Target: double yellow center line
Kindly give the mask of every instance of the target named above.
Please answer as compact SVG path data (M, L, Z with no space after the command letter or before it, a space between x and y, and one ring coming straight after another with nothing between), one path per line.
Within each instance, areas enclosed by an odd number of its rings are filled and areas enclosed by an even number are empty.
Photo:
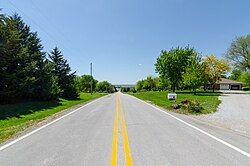
M117 164L118 145L118 133L119 117L119 113L120 111L121 121L121 126L123 138L124 149L125 157L125 161L127 166L132 166L132 161L129 144L127 131L126 128L125 120L124 115L122 108L122 103L119 95L116 95L116 110L114 124L113 138L112 149L111 161L110 165L112 166L116 166Z

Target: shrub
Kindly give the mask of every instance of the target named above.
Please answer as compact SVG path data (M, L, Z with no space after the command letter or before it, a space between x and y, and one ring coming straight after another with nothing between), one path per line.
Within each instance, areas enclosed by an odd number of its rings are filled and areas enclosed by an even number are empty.
M203 108L199 102L197 101L190 101L187 106L187 110L190 112L197 113L201 113L203 109Z
M195 100L191 101L187 100L184 100L180 103L182 103L182 107L188 111L188 112L193 113L201 113L203 109L203 108L199 102Z

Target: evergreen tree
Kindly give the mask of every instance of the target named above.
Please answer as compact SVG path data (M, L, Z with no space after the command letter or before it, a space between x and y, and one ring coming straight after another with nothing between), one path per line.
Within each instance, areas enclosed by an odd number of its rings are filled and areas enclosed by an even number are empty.
M56 100L58 99L60 94L62 91L60 88L58 81L58 77L54 75L53 70L54 66L50 61L46 59L45 61L41 60L39 63L39 66L37 71L37 75L41 76L37 79L40 81L37 81L35 87L36 95L35 97L40 99L43 100Z
M0 54L1 58L0 67L0 75L1 79L0 84L0 102L4 102L12 100L29 98L42 99L54 99L59 95L52 93L56 96L51 96L51 92L47 91L53 87L54 87L56 92L58 88L56 88L56 83L52 85L49 83L56 79L48 70L46 62L45 54L42 50L41 42L36 33L30 31L30 27L24 23L20 16L14 14L13 16L5 17L1 17L0 27ZM46 89L41 89L41 87L50 87ZM44 78L48 82L43 82ZM42 81L43 85L41 85Z
M53 71L54 75L58 77L58 82L61 89L62 90L61 97L68 99L73 99L78 97L79 95L74 85L75 73L76 72L70 73L71 71L70 67L67 61L67 60L64 59L62 54L60 50L56 47L51 51L51 52L49 55L50 58L53 65L54 65L54 69Z
M8 99L9 100L17 98L22 96L21 89L22 85L24 84L25 78L24 76L25 72L24 70L27 65L29 65L25 60L25 56L27 56L27 49L24 41L27 39L29 31L29 27L25 25L19 16L15 14L15 15L9 17L5 17L2 21L1 34L0 33L1 43L1 68L2 70L0 75L2 79L1 84L1 95L4 100Z

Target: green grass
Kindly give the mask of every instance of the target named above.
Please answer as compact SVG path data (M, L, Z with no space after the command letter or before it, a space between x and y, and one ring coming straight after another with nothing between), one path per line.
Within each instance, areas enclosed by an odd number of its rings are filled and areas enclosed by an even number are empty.
M54 102L48 101L44 102L38 101L27 102L15 104L1 105L0 106L0 143L1 143L13 137L20 132L29 127L37 123L58 112L71 107L75 105L89 101L105 95L105 93L93 93L93 95L92 95L88 93L81 93L80 98L76 100L66 100L62 99L58 102Z
M184 91L180 91L178 92L177 93L177 103L180 104L181 102L182 101L186 99L189 100L196 100L202 104L200 105L204 108L201 113L201 114L205 114L214 112L216 111L219 104L220 104L220 99L219 101L218 96L221 94L218 92L213 92L215 93L209 92L198 92L195 96L192 92ZM180 113L188 114L188 112L182 109L174 110L172 108L174 101L172 100L168 100L167 97L168 92L164 91L159 92L157 91L151 91L149 92L145 92L129 93L132 95L143 100L152 102L154 104L167 109L170 110Z

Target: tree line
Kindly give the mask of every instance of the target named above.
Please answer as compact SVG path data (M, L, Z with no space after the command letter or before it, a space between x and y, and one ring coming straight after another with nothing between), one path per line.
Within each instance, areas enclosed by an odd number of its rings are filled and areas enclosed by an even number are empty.
M16 14L12 16L1 15L0 20L0 96L0 103L14 101L21 99L55 100L61 97L69 99L76 98L79 96L74 86L75 72L71 72L71 69L68 63L64 58L60 50L56 47L49 53L44 52L41 42L36 32L32 32L29 25L25 24L21 17Z
M4 103L15 102L19 100L25 100L29 99L36 100L56 100L60 98L71 99L75 99L79 97L79 93L83 91L89 91L89 82L84 81L84 79L90 79L85 76L79 77L71 69L67 61L57 46L52 51L48 53L44 51L41 41L38 36L37 32L32 32L30 26L25 23L19 15L15 14L11 16L7 16L2 14L0 16L0 103ZM94 90L103 92L106 91L110 92L113 90L110 83L106 82L101 82L97 84L97 81L92 78L93 82Z
M136 90L139 91L157 91L168 90L170 85L168 81L162 78L150 76L147 77L147 78L140 80L136 83Z
M228 78L241 81L246 84L244 85L250 86L250 35L245 36L247 37L237 37L232 43L228 49L226 53L226 58L218 58L214 55L208 55L204 57L193 48L189 47L180 47L172 48L168 51L166 50L162 50L161 53L157 59L155 65L156 71L159 75L159 77L147 77L146 79L140 80L136 83L136 90L139 91L162 90L172 90L174 93L176 89L184 90L182 89L191 89L195 93L197 88L203 87L205 89L212 89L214 92L216 83L223 77L226 78L229 71L233 68L232 75Z
M116 91L115 87L110 83L107 81L102 81L98 82L98 80L94 79L94 77L90 75L85 75L87 74L80 76L76 76L75 81L75 86L78 92L91 92L91 90L95 92L99 92L112 93ZM91 88L92 85L92 90Z

